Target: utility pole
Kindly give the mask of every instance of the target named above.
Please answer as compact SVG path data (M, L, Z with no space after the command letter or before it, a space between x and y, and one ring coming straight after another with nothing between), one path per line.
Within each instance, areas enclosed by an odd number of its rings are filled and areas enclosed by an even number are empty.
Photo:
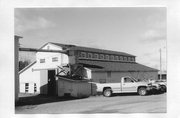
M160 50L160 81L162 78L162 74L161 71L162 73L162 68L161 55L161 47Z
M14 87L15 91L15 104L18 102L19 98L18 96L19 92L19 73L18 75L19 69L19 39L22 38L23 38L23 37L15 35L14 38L14 64L15 64L14 68L15 72L13 73L15 73L14 77L15 75L14 80L14 82L15 86L14 84L15 89Z

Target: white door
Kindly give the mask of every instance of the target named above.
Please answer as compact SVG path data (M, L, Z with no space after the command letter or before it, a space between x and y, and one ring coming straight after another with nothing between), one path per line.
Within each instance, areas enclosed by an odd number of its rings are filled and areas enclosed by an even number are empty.
M129 77L125 77L123 82L122 83L122 92L136 92L137 91L136 88L136 83L133 81L135 80L133 80Z

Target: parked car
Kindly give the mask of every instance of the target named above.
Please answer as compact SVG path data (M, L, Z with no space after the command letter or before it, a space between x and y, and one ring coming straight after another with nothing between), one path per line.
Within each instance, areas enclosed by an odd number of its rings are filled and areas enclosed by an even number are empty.
M152 79L153 80L149 80L149 84L153 85L151 86L156 86L156 89L153 90L153 93L162 93L166 92L167 88L167 86L166 81L162 80L158 80Z
M109 97L114 93L137 93L142 96L146 95L148 92L154 89L156 89L156 86L153 85L148 83L149 82L142 82L138 81L134 78L130 77L123 77L121 78L119 83L96 83L97 88L97 92L102 92L104 96Z
M159 91L160 92L166 92L167 90L167 82L163 80L156 80L153 84L152 82L153 85L158 84L160 86Z

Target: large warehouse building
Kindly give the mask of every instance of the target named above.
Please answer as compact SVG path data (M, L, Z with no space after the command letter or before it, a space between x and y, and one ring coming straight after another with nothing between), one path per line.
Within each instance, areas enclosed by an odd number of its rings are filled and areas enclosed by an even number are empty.
M67 50L68 54L57 53L49 52L37 52L36 55L36 62L33 63L24 69L20 72L20 92L38 92L42 94L57 95L58 91L58 85L57 80L59 79L53 75L57 74L59 71L58 66L60 66L70 64L79 64L91 70L91 82L105 83L120 82L120 78L124 76L130 76L140 80L157 79L158 77L158 70L146 66L138 63L136 61L136 57L133 55L121 52L112 51L85 47L72 45L68 45L56 43L47 43L41 47L41 49L54 50ZM29 89L31 88L32 90Z

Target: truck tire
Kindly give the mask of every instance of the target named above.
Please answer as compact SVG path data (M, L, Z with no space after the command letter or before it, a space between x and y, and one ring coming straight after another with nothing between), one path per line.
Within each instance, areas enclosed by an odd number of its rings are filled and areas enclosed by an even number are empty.
M142 96L145 96L147 93L147 91L145 87L140 87L138 90L138 94Z
M106 97L110 97L112 94L112 90L109 88L108 88L103 91L103 95Z

